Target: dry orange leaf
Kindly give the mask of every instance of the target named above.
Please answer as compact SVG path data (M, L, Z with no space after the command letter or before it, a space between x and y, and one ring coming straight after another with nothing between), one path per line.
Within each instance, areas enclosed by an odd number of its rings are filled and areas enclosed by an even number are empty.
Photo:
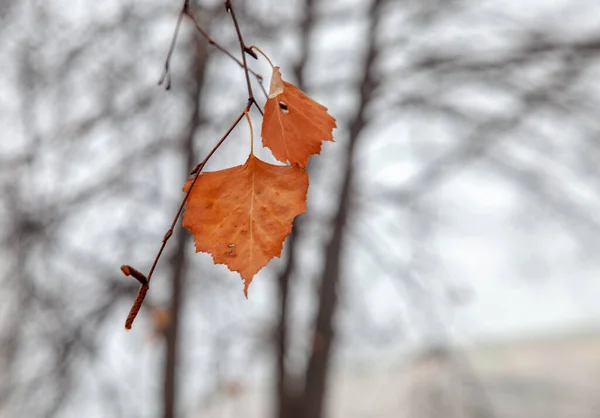
M183 226L189 229L193 235L197 252L207 252L211 254L216 264L225 264L230 270L239 272L244 282L244 292L247 298L247 289L255 274L273 258L280 256L284 239L291 232L293 218L306 211L306 196L308 188L308 174L303 170L294 166L279 166L266 163L251 154L245 164L218 171L200 174L188 198L183 219ZM184 191L188 190L192 181L190 178L184 187Z
M274 67L270 86L269 97L265 105L262 132L263 145L269 148L277 160L305 168L308 160L311 155L320 153L322 140L333 141L332 131L336 126L336 120L327 112L327 108L313 100L292 84L282 80L279 67Z

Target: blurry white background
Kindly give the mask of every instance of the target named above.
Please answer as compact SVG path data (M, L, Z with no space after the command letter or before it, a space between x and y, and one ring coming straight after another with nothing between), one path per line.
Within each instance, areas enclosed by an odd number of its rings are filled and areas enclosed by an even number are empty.
M311 162L308 212L300 218L280 260L274 260L256 276L245 301L240 278L204 254L195 254L188 232L178 228L153 278L150 295L131 333L122 326L138 286L118 270L122 263L147 271L182 197L181 188L190 169L212 148L247 102L243 69L197 34L190 19L184 18L172 61L172 89L157 87L182 1L0 1L0 396L1 417L366 417L594 417L596 387L593 372L598 371L599 295L600 172L599 157L600 4L593 0L535 1L316 1L232 0L247 44L260 46L290 80L328 107L339 123L334 138ZM219 43L239 57L236 33L221 1L195 0L190 3L200 25ZM247 156L248 130L240 125L207 166L208 171L242 163ZM270 65L248 57L250 66L269 82ZM281 295L286 294L285 352L281 352ZM258 139L261 115L252 113ZM261 105L265 99L255 82L255 94ZM261 157L274 162L267 150L257 151ZM332 343L330 351L314 341Z

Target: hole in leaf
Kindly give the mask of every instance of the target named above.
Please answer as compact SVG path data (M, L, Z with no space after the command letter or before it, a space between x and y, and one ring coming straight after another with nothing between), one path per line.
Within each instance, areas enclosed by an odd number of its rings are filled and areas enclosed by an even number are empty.
M289 112L289 111L288 107L286 103L282 101L279 101L279 106L283 113L288 114Z

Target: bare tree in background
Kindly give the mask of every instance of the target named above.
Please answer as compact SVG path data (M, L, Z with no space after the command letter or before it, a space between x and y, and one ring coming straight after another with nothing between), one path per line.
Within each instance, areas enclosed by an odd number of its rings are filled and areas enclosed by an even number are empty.
M216 87L203 94L209 59L209 44L189 23L183 28L172 64L173 86L168 93L155 86L172 31L165 32L161 42L148 42L148 31L165 21L172 27L177 10L155 2L140 9L122 4L108 21L94 19L103 13L90 9L81 15L75 10L65 10L48 5L11 7L5 34L21 47L3 46L17 64L11 97L20 99L17 107L7 110L20 117L3 121L15 134L11 141L3 141L0 183L2 190L2 278L4 289L2 308L0 411L12 416L54 416L64 410L83 408L78 399L101 399L106 416L145 416L162 403L162 417L179 416L181 345L181 315L185 295L190 289L186 284L186 276L201 276L202 267L187 260L191 253L186 231L178 232L159 271L163 277L147 307L153 313L156 342L152 345L163 345L164 360L146 371L162 377L161 403L148 403L148 394L131 401L131 394L145 387L139 380L145 372L138 367L120 374L109 372L114 355L107 351L107 339L121 330L126 308L137 286L122 278L114 268L125 261L147 264L161 237L165 223L179 198L178 193L190 170L210 147L228 112L227 103L221 103L220 119L208 118L201 104L212 100ZM198 4L193 7L209 30L228 19L223 7L208 7ZM148 343L129 335L121 344L120 355L141 361ZM202 293L208 297L223 290L207 284ZM10 35L18 26L31 28L18 35ZM83 393L87 378L96 390ZM212 64L225 65L226 59L212 57ZM37 401L33 403L24 400L33 395ZM220 71L213 68L211 78Z
M421 267L419 252L414 251L405 264L398 261L404 257L394 250L413 238L418 246L425 237L406 234L379 236L376 228L361 228L377 210L390 210L397 214L396 231L404 220L420 223L432 214L422 209L433 203L437 191L460 172L473 170L512 181L524 198L555 214L557 222L566 222L575 240L598 240L587 233L598 228L589 211L582 208L583 201L570 200L569 187L587 183L590 168L597 175L597 168L576 158L569 163L560 157L559 149L581 149L580 156L598 153L594 138L599 128L592 115L598 107L596 90L587 83L596 70L599 28L579 35L519 20L520 16L489 5L485 8L466 2L406 2L374 1L353 13L352 7L344 6L330 10L307 1L301 31L304 40L313 26L342 27L353 19L367 21L359 43L337 43L338 51L322 52L321 60L342 63L326 78L324 90L340 92L341 97L356 96L356 109L338 120L338 139L343 150L327 162L341 173L338 204L329 223L331 236L322 240L324 259L318 284L315 327L305 371L297 376L287 376L285 358L286 326L290 279L299 280L297 238L290 239L290 256L280 278L283 321L279 326L278 343L279 417L321 417L323 413L335 336L336 309L339 289L352 279L349 253L348 240L373 257L382 273L392 277L403 298L421 301L432 297L439 305L449 294L435 297L435 285ZM358 154L356 144L379 131L388 131L405 115L411 116L416 127L423 121L432 121L446 131L441 139L420 136L413 138L390 138L378 158ZM406 160L418 168L407 182L386 181L387 185L378 185L375 173L364 170L366 158L372 158L382 172ZM389 147L414 140L415 153L386 161ZM541 126L568 126L577 125L578 139L576 143ZM578 178L560 180L552 187L547 183L553 171L566 169L579 171ZM471 416L494 416L490 404L472 404ZM437 308L414 305L414 313L430 316ZM485 399L485 388L474 378L469 381L478 387L476 398ZM474 28L471 33L461 35L461 22ZM433 325L430 320L422 323L424 332ZM465 373L469 373L468 363L459 362ZM487 42L476 34L478 30L490 38ZM466 45L460 36L467 36L473 41ZM340 74L353 74L353 79L339 78ZM591 2L572 2L582 6L591 6ZM303 382L304 391L298 391L299 382ZM307 57L303 52L299 69ZM447 41L442 28L448 28Z
M189 20L184 20L172 63L172 90L166 93L156 85L181 2L104 2L83 7L37 2L0 4L0 51L6 60L0 106L0 271L0 416L88 416L100 410L102 416L194 416L232 387L252 386L253 366L275 365L274 415L283 418L333 417L339 405L330 403L338 371L349 365L338 353L360 344L403 346L406 323L428 338L446 340L444 317L453 302L455 279L443 275L437 239L460 227L453 214L464 212L480 197L469 195L474 179L493 189L501 183L518 197L520 212L512 214L524 232L514 237L514 258L523 257L527 269L544 269L527 240L553 225L570 237L583 255L598 244L598 109L597 73L600 48L600 29L595 23L576 24L596 11L593 1L571 1L572 16L555 23L548 16L558 13L556 4L541 7L533 19L510 5L453 1L396 2L387 0L285 3L266 0L258 2L235 2L247 41L261 45L280 61L297 85L328 106L338 121L336 144L328 145L312 165L310 211L298 220L282 262L269 266L253 286L249 302L242 301L239 283L221 266L213 266L209 257L194 255L185 230L173 238L160 265L146 309L133 333L122 334L122 321L137 286L118 274L119 264L149 265L180 197L180 188L190 170L212 146L245 96L243 75L238 66L199 35ZM236 38L221 2L197 1L192 5L202 27L237 56ZM486 389L463 360L452 369L472 387L473 397L486 400ZM233 138L216 156L213 169L237 161L243 153ZM370 317L380 304L405 306L406 318L392 315L384 326ZM498 416L490 403L481 401L466 416ZM252 61L255 70L268 77L268 67Z

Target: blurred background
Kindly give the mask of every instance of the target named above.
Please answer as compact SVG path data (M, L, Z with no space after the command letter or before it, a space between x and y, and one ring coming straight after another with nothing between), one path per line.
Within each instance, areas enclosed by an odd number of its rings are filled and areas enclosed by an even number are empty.
M255 277L246 301L240 278L206 254L196 254L188 232L178 227L153 277L150 293L131 333L122 327L139 285L118 270L125 263L147 272L181 199L187 173L206 155L246 104L244 71L197 32L191 19L184 17L171 64L172 88L157 87L182 0L0 1L0 417L413 418L600 417L600 259L595 255L600 242L600 3L594 0L373 0L232 0L247 44L260 46L282 70L284 77L327 106L337 119L336 142L324 144L322 155L311 158L308 212L298 218L281 259L275 259ZM234 28L221 0L191 0L197 22L220 44L241 59ZM216 153L206 170L216 170L245 162L248 148L248 129L242 124ZM270 65L248 57L250 66L269 83ZM262 105L265 98L253 77L255 95ZM253 109L252 115L258 136L261 116ZM273 163L267 149L257 153Z

